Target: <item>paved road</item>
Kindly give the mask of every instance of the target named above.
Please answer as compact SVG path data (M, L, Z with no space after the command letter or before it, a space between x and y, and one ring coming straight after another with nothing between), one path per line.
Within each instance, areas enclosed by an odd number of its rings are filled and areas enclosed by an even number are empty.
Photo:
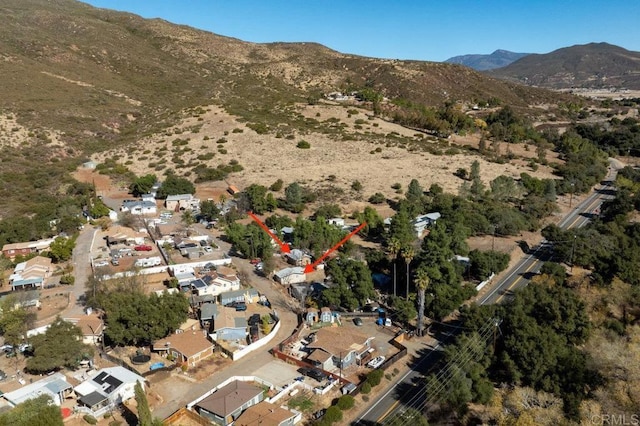
M416 364L389 389L364 411L359 416L352 424L359 425L372 425L379 424L401 405L412 406L420 406L420 402L417 398L419 394L415 382L422 377L424 369L434 364L442 348L444 341L435 347L424 351ZM516 290L527 285L531 277L539 271L543 263L551 259L552 255L552 249L544 240L540 245L530 249L530 253L519 262L500 279L493 283L489 292L477 302L482 305L502 302L505 297L509 297ZM615 195L613 185L618 170L623 165L612 161L612 168L602 185L578 205L557 224L561 229L569 229L582 227L588 223L593 214L597 214L603 201L614 198Z

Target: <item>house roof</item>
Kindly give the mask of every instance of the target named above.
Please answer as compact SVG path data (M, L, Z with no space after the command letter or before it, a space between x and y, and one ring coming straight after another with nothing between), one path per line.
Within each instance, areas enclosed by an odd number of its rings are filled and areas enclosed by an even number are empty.
M337 355L341 353L346 353L353 350L357 351L361 349L370 337L357 331L353 328L345 327L325 327L317 330L315 341L311 343L307 346L311 349L321 349L333 355Z
M276 272L275 273L274 275L281 279L296 274L305 274L303 268L301 267L292 267L290 268L285 268L280 270Z
M206 320L215 319L218 315L218 305L214 303L205 303L201 305L200 310L200 316L201 320Z
M60 392L73 388L71 384L67 382L66 377L61 373L54 373L54 374L22 387L14 391L6 393L2 396L12 404L17 405L27 400L35 398L43 394L47 394L53 397Z
M216 267L216 271L217 275L229 278L234 276L234 279L236 275L236 271L232 268L225 266L221 265Z
M76 324L82 331L83 336L97 336L102 334L104 323L97 314L93 314L87 315L77 318L65 318L65 319Z
M214 331L226 328L246 328L247 326L246 318L242 312L237 312L235 308L222 306L218 308L218 315L214 321ZM242 322L236 321L236 317L237 318L244 320L244 325Z
M283 422L295 416L296 414L288 410L265 401L253 406L252 406L247 409L238 417L234 423L235 426L278 426Z
M191 194L178 194L176 195L171 195L167 196L166 201L174 201L189 200L193 199L193 195Z
M132 372L121 366L115 366L117 367L104 368L100 370L92 377L74 388L75 392L79 395L84 396L96 391L108 397L118 389L123 383L126 384L134 383L138 381L144 384L145 379L141 376Z
M197 403L197 406L202 408L221 417L225 417L233 413L249 401L262 393L262 389L252 384L235 380L215 392Z
M312 353L307 357L308 360L315 361L322 363L324 363L330 359L333 355L329 353L322 349L314 349Z
M2 248L2 251L13 250L21 250L26 249L43 250L48 248L55 239L51 238L50 239L46 239L34 241L5 244Z
M257 297L259 294L257 290L253 288L248 288L246 289L242 289L233 291L225 292L220 294L221 299L233 299L248 295L250 297Z
M97 391L95 391L81 397L79 400L80 402L89 407L92 407L108 399L105 395L102 394Z
M203 331L199 330L197 331L189 331L173 334L163 339L156 341L153 346L153 350L168 350L169 348L174 349L187 357L190 357L202 352L213 347L213 343L209 341Z

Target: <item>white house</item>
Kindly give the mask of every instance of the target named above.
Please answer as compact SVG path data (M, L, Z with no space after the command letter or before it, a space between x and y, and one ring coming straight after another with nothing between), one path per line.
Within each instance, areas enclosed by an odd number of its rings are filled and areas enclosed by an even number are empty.
M134 389L136 382L140 382L143 389L145 385L145 379L141 376L132 372L121 366L100 369L90 378L74 388L75 393L79 396L78 402L85 408L81 411L89 412L96 417L101 416L109 410L125 401L129 400L135 396Z
M414 226L414 230L418 238L422 237L423 234L426 229L434 224L442 215L438 212L434 212L426 214L417 216L412 222L413 226Z
M154 201L144 200L126 200L122 202L121 211L124 212L129 212L133 215L155 215L157 212L157 206Z
M293 267L291 268L287 268L277 271L274 275L274 279L281 284L286 285L303 282L306 281L306 275L303 267Z
M36 398L44 394L49 395L55 404L59 406L65 398L70 396L73 386L67 382L66 378L63 374L58 372L37 381L29 384L11 392L4 393L2 397L8 401L11 406L15 406L28 400Z

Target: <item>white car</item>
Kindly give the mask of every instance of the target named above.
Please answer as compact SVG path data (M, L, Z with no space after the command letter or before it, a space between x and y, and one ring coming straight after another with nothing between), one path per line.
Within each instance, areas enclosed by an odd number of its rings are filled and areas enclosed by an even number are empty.
M205 246L204 248L203 246L203 250L208 253L214 252L213 251L212 247L208 246Z
M367 363L367 366L370 368L375 369L380 367L384 362L386 358L383 356L376 356L378 357L374 358Z

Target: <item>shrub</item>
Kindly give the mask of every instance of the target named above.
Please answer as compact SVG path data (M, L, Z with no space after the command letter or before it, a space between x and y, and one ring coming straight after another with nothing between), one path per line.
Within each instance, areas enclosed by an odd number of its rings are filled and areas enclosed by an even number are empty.
M363 186L359 180L356 180L352 183L351 188L356 191L361 191L363 188Z
M65 274L67 275L63 275L60 279L60 284L63 285L73 285L75 281L75 277L73 275Z
M279 179L271 185L269 189L272 191L277 192L283 189L283 183L282 179Z
M395 183L390 187L395 190L397 190L395 191L401 190L402 187L400 183Z
M362 394L369 394L371 391L372 386L371 385L367 380L362 386L360 390Z
M337 403L337 406L340 410L344 411L350 409L355 405L355 401L352 395L344 395L339 398L339 399Z
M296 146L301 149L308 149L311 147L310 143L304 140L302 140L298 142Z
M323 420L329 422L330 424L333 423L341 421L343 417L343 414L341 410L336 406L332 406L327 409Z
M377 192L370 197L368 201L373 204L381 204L385 202L386 200L386 198L383 193Z
M234 128L232 131L232 133L243 133L243 130L238 128Z
M83 417L84 421L88 423L88 424L95 425L97 424L97 419L94 417L88 414L85 414Z
M373 387L379 385L382 379L383 375L384 374L382 370L377 369L370 372L367 376L367 383L368 383Z

